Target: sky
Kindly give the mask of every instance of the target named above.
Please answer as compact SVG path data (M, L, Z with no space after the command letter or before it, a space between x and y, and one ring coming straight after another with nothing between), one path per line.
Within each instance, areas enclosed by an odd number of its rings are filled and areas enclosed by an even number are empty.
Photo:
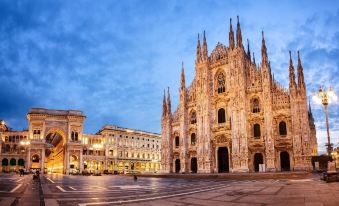
M283 86L288 87L288 51L291 50L295 67L297 63L297 49L300 53L307 87L308 97L321 86L332 86L339 94L339 2L326 0L276 1L258 1L254 0L236 1L187 0L183 1L132 0L118 1L57 1L31 1L0 0L0 119L4 119L9 127L18 130L27 128L26 115L29 109L34 107L82 110L87 117L84 129L86 133L96 133L104 124L112 124L155 132L161 132L160 124L163 89L170 86L173 112L178 102L178 90L180 82L181 62L185 64L186 83L190 83L194 76L194 65L197 35L205 30L210 53L218 42L228 45L229 18L233 18L233 29L236 25L235 18L239 15L244 43L249 38L251 51L255 52L256 59L260 61L261 31L265 31L265 37L268 54L274 76ZM316 122L319 151L324 153L326 138L325 114L322 106L311 102L312 109ZM339 147L339 104L335 103L329 106L331 139Z

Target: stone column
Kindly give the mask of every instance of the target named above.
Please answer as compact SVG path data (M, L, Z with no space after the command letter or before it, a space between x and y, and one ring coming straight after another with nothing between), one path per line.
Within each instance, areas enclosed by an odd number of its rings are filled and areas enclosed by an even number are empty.
M69 151L67 147L65 155L67 156L65 156L66 164L65 163L66 170L66 174L69 174L69 166L70 168L69 161Z
M41 163L40 166L41 164L41 174L44 174L45 160L45 150L44 147L41 151L42 156L41 154L41 161L40 159Z
M30 150L30 148L26 148L27 150L27 157L25 165L25 168L29 170L31 166L30 167L31 163Z
M79 163L80 165L79 164L80 173L82 173L84 168L83 157L83 153L80 149L79 152L80 153L79 156Z
M108 154L108 148L106 145L105 150L105 159L104 166L104 170L107 170L108 168L108 160L107 162ZM107 142L106 143L107 145Z

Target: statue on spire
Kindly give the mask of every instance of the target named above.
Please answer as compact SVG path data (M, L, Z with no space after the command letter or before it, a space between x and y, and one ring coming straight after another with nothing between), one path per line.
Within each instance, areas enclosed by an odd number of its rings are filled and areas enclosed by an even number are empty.
M306 86L304 80L303 68L301 62L299 50L297 51L298 55L298 89L299 93L305 96L306 96Z
M265 44L264 33L262 30L262 45L261 49L262 57L262 65L267 65L268 67L268 58L266 45Z
M162 117L164 118L166 116L167 112L167 104L166 99L165 88L164 90L163 100L162 113Z
M167 103L167 112L170 117L171 115L171 103L170 94L170 90L168 86L168 90Z
M204 30L203 45L202 58L205 62L208 58L208 55L207 44L205 32Z
M200 40L200 36L198 32L198 41L197 45L196 58L196 63L202 62L201 61L202 56L201 53L201 49Z
M229 48L233 49L234 47L234 43L235 45L234 40L234 34L232 26L232 18L230 18L230 24L229 39Z
M241 28L240 27L239 16L237 16L237 29L236 36L237 44L236 46L240 48L241 48L243 47L242 40Z
M247 39L247 54L250 60L251 60L250 48L249 43L249 39Z
M185 88L185 81L184 66L184 62L182 62L182 66L181 77L181 87L182 89Z
M290 58L289 65L289 85L290 93L292 96L296 96L296 90L297 88L295 78L294 68L293 64L292 59L291 51L289 51Z

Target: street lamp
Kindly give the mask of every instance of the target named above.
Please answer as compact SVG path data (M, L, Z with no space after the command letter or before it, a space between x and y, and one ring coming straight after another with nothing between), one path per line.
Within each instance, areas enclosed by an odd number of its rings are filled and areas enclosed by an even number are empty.
M22 140L21 142L20 140L20 144L24 146L25 146L25 149L29 144L30 146L30 141L26 140Z
M338 98L334 91L332 87L329 87L328 91L324 91L322 87L320 87L319 90L318 95L315 91L313 94L313 98L312 96L313 101L319 104L323 104L326 115L326 121L327 135L328 143L326 144L327 148L327 152L330 157L332 150L332 145L330 141L329 125L328 120L328 105L333 101L337 101Z
M27 148L30 144L30 141L28 140L22 140L21 142L20 140L20 145L22 145L24 147L25 151L23 151L27 153ZM28 154L25 155L30 156ZM29 158L28 156L27 158Z

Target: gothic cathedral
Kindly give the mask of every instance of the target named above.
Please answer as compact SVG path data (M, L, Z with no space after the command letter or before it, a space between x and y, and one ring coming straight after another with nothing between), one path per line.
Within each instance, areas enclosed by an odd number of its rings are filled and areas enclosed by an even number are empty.
M311 110L307 103L306 88L301 60L298 50L297 83L295 77L295 72L290 51L289 70L289 89L283 88L273 77L265 43L264 34L262 32L261 63L257 65L253 53L252 57L248 47L246 52L243 46L241 30L238 18L235 38L232 26L232 22L230 19L229 46L218 43L210 55L208 53L205 31L201 47L199 35L198 39L195 64L195 76L190 86L186 87L184 71L184 65L182 65L181 84L179 89L180 101L174 113L171 112L171 105L170 92L166 95L164 94L161 126L162 130L161 166L164 173L215 173L228 172L287 171L308 170L312 169L311 160L311 155L317 155L317 145L315 125Z

